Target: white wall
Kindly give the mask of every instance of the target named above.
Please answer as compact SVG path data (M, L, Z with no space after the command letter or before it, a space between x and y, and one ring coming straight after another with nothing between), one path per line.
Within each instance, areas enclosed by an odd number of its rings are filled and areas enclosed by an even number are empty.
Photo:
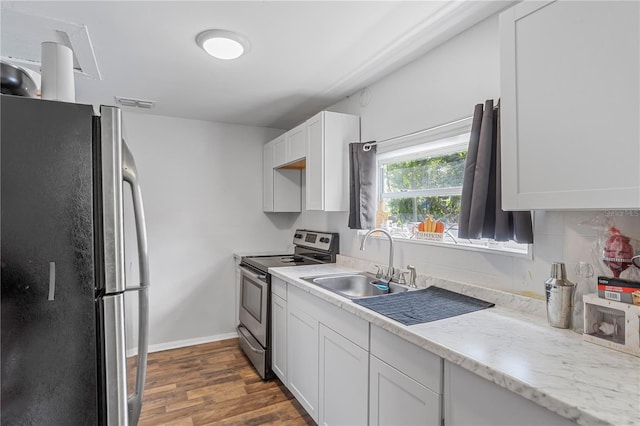
M366 97L358 93L328 109L335 111L361 115L362 140L381 140L447 123L472 114L474 105L490 98L499 99L499 54L498 19L495 15L437 48L418 60L367 88ZM415 264L419 273L539 297L544 295L544 280L548 278L551 261L566 262L569 278L573 279L575 266L580 260L593 262L591 248L596 232L592 229L577 224L591 218L600 212L540 212L535 213L533 260L507 256L401 242L395 243L395 267L404 267L408 264ZM347 213L332 213L306 212L298 219L297 226L339 231L341 235L341 253L386 264L388 257L388 243L386 239L371 240L364 253L359 250L360 238L356 232L347 229ZM640 216L635 216L636 212L619 212L617 222L623 233L640 239Z
M216 123L131 113L125 113L124 120L125 137L136 159L142 186L148 228L151 284L150 301L150 345L156 349L184 340L203 341L234 331L235 287L234 252L285 248L291 245L291 226L298 215L265 215L262 211L262 144L283 132L279 130ZM136 281L135 265L127 260L128 280ZM128 240L127 247L130 255L132 243Z

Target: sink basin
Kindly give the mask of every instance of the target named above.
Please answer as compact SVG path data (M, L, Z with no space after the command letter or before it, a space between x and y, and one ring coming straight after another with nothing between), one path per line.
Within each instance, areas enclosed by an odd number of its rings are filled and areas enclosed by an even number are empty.
M375 296L407 291L408 287L394 283L390 283L388 291L384 290L373 284L377 280L375 276L363 273L357 273L355 274L347 274L327 276L302 278L304 280L341 295L350 299L357 298Z

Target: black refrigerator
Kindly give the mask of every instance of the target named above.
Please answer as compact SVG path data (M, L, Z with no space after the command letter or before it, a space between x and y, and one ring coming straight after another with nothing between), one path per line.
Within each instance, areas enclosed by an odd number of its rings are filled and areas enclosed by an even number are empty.
M149 282L146 232L140 188L134 160L122 136L121 112L118 108L102 106L96 115L92 106L5 95L1 95L0 109L1 211L1 271L0 342L1 378L0 424L8 425L136 425L140 414L146 370L148 342L148 296ZM136 233L139 282L125 283L123 194L129 197ZM136 364L127 361L125 347L125 310L125 294L137 294L137 318L126 318L137 322ZM130 187L130 191L123 190L125 181Z

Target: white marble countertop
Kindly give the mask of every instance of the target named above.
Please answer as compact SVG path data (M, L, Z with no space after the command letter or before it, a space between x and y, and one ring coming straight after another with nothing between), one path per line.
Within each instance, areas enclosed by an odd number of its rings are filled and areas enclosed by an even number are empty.
M391 332L439 356L581 425L640 426L640 358L582 341L582 336L570 330L557 329L548 325L545 317L524 313L496 303L496 307L433 322L407 326L354 303L348 299L304 281L299 278L329 274L357 272L359 270L336 264L270 268L272 274L318 297Z

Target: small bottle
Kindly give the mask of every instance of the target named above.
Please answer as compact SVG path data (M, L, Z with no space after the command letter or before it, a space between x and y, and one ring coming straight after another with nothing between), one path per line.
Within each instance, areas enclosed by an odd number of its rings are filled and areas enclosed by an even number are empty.
M576 332L581 334L584 333L584 308L583 297L584 295L596 292L594 273L592 266L588 263L580 261L576 267L576 272L577 280L573 298L572 317L572 329Z

